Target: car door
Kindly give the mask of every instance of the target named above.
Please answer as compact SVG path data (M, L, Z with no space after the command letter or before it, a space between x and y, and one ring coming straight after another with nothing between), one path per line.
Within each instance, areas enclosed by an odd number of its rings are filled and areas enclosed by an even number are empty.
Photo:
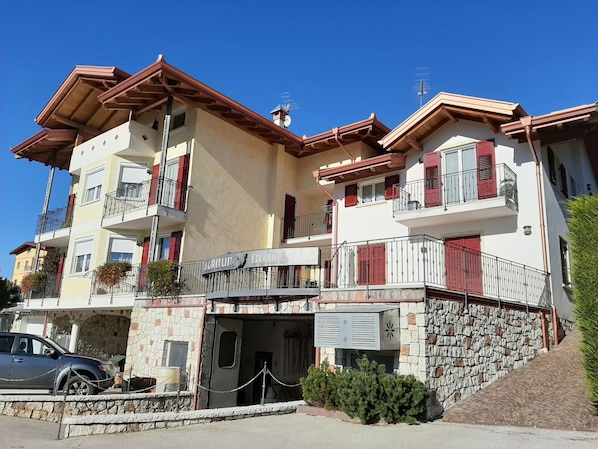
M52 389L56 373L56 368L60 359L51 355L53 349L40 339L29 335L18 335L16 344L12 347L14 348L10 378L12 388L37 389Z
M10 374L12 363L13 356L12 355L12 349L15 338L15 335L0 335L0 387L7 388L10 381Z

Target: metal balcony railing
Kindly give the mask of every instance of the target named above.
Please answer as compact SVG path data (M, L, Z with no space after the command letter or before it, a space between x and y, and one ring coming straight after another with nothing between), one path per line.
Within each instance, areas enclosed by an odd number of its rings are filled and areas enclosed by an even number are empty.
M413 236L389 240L344 244L334 247L322 248L323 274L323 286L331 288L367 288L384 286L401 287L418 286L422 285L497 299L539 305L550 305L550 275L540 270L498 257L456 246L448 245L443 241L427 236Z
M412 211L425 208L446 206L484 200L492 198L502 197L516 208L518 207L517 182L516 174L505 164L498 164L490 167L463 171L414 181L407 182L403 188L398 185L393 186L393 211L395 215L402 211Z
M64 207L56 209L39 214L36 227L36 235L39 235L56 231L61 229L68 228L72 225L73 213L73 207Z
M38 280L33 290L27 293L23 293L23 297L25 302L29 299L55 298L59 298L61 293L62 283L63 279L63 275L48 275L42 279L44 280Z
M103 218L114 217L112 216L123 215L130 212L146 209L150 206L155 205L165 206L174 209L184 211L186 210L186 200L188 187L186 184L169 179L163 178L155 178L141 183L131 183L123 184L118 190L105 194L106 198L104 206ZM162 180L162 190L158 188L160 184L160 180Z
M287 240L292 238L309 237L330 233L332 232L332 212L321 212L317 213L305 215L283 220L283 240Z
M317 266L291 267L269 267L233 270L211 274L205 278L202 274L202 261L184 262L173 268L173 281L181 285L181 295L200 295L218 292L230 292L231 296L267 296L271 293L282 296L287 289L290 295L294 294L293 289L306 289L311 290L330 289L420 288L425 286L484 297L500 301L508 301L531 305L546 306L550 304L550 276L546 272L495 256L448 244L441 240L423 235L386 240L346 243L336 246L321 247L321 264ZM140 297L153 297L152 286L147 280L147 265L134 265L121 283L110 290L94 282L93 294L134 294Z

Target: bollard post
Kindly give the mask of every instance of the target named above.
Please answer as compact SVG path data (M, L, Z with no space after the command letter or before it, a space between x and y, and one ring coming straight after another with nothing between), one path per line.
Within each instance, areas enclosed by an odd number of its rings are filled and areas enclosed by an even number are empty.
M262 388L261 399L260 403L262 406L265 405L265 400L266 382L267 362L264 362L264 366L262 372Z

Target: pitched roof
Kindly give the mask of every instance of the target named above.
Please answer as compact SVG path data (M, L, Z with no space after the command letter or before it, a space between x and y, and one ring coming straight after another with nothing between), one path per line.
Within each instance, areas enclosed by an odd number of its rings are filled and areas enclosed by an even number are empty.
M500 125L525 115L525 111L516 103L493 100L454 94L441 92L384 137L378 142L388 151L398 151L405 152L411 149L416 149L421 151L423 147L422 143L430 135L449 121L456 122L462 119L486 123L491 130L496 133L500 131Z

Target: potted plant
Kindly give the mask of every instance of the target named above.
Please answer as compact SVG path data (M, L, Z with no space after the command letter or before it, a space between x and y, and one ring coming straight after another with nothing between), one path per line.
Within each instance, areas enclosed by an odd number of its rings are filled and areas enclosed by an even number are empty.
M171 296L179 296L182 292L184 287L182 282L177 279L177 265L170 261L166 260L158 260L147 264L147 280L151 287L152 296L164 297Z
M27 294L37 292L44 290L47 284L48 278L48 274L42 271L34 273L30 273L24 276L21 282L21 289L24 294Z
M111 289L120 283L121 281L131 269L132 265L127 262L108 262L96 268L96 280L102 285Z

